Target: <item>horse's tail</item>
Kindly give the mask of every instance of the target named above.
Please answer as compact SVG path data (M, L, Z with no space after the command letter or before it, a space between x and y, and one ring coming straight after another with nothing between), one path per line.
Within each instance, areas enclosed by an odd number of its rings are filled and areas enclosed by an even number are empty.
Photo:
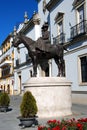
M67 48L64 46L63 45L63 49L68 52Z

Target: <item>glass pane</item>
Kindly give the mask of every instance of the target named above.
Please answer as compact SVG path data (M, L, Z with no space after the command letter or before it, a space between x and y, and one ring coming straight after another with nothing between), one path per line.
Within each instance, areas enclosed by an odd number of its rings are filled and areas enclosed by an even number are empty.
M63 26L62 21L59 25L59 29L60 35L63 31Z
M82 82L87 82L87 56L82 57L80 58L81 60L81 72L82 76L81 74L82 78Z
M79 23L83 21L84 19L84 6L80 6L82 7L78 8L78 14L79 20L78 18Z

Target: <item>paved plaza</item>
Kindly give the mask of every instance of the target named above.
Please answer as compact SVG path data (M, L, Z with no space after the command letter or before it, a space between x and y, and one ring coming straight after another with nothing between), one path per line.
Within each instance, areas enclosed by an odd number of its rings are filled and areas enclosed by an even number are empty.
M19 130L23 129L23 127L22 129L19 125L20 123L18 119L17 118L20 114L19 108L22 96L11 96L11 100L10 107L11 110L5 113L1 112L0 115L0 130ZM73 117L78 118L83 117L87 117L87 105L74 104L73 103L72 108L73 115L65 117L66 118L71 118ZM47 119L42 119L38 118L39 125L40 124L45 124L48 119L46 118ZM24 128L24 129L29 130L37 130L37 126L33 127L27 128ZM58 118L60 117L56 117L56 119L62 119L62 117ZM54 116L53 118L49 118L51 119L55 119Z

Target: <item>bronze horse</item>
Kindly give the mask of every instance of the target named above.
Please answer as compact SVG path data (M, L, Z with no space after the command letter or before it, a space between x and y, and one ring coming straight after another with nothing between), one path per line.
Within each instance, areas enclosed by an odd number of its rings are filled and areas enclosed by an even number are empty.
M64 49L63 45L52 45L49 43L50 44L45 44L42 39L41 37L36 41L35 41L30 38L25 36L25 35L19 33L17 34L16 34L13 40L13 45L14 47L18 47L19 44L23 43L27 49L28 51L28 53L31 58L33 66L33 76L36 77L37 73L37 68L38 64L40 65L43 70L45 70L48 65L48 60L54 58L55 61L58 67L58 76L63 76L65 75L64 68L65 68L64 63L63 55L64 53ZM45 67L42 66L45 65Z

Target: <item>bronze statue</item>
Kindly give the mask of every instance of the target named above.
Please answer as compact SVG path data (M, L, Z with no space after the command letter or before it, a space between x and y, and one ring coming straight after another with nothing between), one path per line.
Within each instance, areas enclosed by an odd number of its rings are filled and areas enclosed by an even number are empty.
M43 24L43 26L42 26L42 37L40 37L37 39L37 44L38 44L37 46L39 46L40 49L44 51L45 50L45 46L44 46L45 44L50 44L50 40L49 40L48 22L46 22ZM44 44L44 45L43 45Z
M19 33L17 34L16 34L13 40L13 45L14 47L18 47L19 44L23 43L27 49L28 51L28 53L31 58L33 66L33 76L36 77L37 73L37 68L38 64L40 65L43 70L45 70L48 65L48 60L54 58L55 61L58 67L58 76L63 76L65 75L64 68L65 68L64 65L64 58L63 60L64 49L63 45L57 44L59 45L52 45L49 43L50 44L45 44L42 39L42 42L41 40L42 38L37 39L37 41L35 41L30 38L25 36L25 35ZM46 66L43 66L44 65Z
M43 39L45 43L49 43L49 35L48 26L48 22L45 22L42 27L42 39Z

